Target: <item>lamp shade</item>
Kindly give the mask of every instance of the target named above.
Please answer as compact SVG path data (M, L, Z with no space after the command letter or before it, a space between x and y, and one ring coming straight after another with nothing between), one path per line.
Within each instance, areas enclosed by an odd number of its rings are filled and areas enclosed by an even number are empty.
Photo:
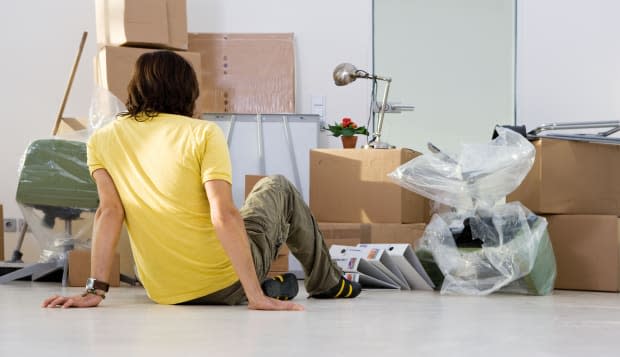
M341 63L334 69L333 76L334 81L337 86L343 86L355 81L358 76L357 74L358 70L355 66L349 63Z

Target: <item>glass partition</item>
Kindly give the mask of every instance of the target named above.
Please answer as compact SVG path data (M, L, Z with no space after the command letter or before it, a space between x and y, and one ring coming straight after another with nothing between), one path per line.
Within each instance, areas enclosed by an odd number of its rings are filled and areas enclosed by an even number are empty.
M382 140L398 147L407 147L424 152L429 141L444 150L452 151L457 149L460 143L481 142L490 140L494 124L514 124L515 102L515 32L516 0L373 0L374 46L374 74L393 78L387 103L405 106L400 113L385 113ZM385 84L379 80L377 84L377 98L381 101ZM407 111L406 106L416 106L413 111Z

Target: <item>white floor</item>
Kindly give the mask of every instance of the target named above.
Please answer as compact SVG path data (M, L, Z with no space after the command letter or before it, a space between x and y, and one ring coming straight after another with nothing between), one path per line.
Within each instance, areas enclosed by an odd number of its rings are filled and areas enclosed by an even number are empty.
M90 309L40 309L40 302L51 293L80 293L80 288L61 289L58 283L15 282L0 286L0 356L268 356L590 356L620 356L620 294L559 291L549 297L536 297L513 295L494 295L486 298L443 296L433 292L366 291L355 300L322 301L307 299L303 290L296 300L306 307L305 312L270 312L248 311L245 307L185 306L161 306L150 302L141 288L128 287L114 288L101 307Z

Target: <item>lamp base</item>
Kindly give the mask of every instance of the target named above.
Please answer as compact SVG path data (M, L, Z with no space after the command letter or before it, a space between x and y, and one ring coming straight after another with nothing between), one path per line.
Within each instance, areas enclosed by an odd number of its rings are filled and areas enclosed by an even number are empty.
M395 146L385 142L376 141L362 146L363 149L392 149L396 148Z

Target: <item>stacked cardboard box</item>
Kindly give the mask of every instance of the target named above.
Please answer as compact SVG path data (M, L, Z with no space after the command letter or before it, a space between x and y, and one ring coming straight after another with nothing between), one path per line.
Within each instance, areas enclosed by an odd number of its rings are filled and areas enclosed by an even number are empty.
M229 112L238 113L295 113L294 41L292 33L274 34L222 34L194 33L187 35L187 8L185 0L96 0L97 41L99 50L95 60L96 83L109 90L124 103L127 97L127 85L132 74L135 61L141 54L159 49L173 50L188 60L192 65L197 74L201 94L196 103L196 113L210 112L217 113Z
M620 179L620 146L614 145L551 139L542 139L535 142L536 158L533 168L519 188L507 198L511 201L519 201L536 213L546 215L549 222L549 232L556 258L558 274L555 287L559 289L568 289L619 292L620 288L620 232L618 217L620 213L620 187L617 183Z
M190 62L196 73L200 84L201 78L201 61L199 53L187 52L188 44L186 0L96 0L96 15L98 52L95 58L95 79L97 84L109 90L124 103L127 98L127 86L132 75L135 62L140 55L160 49L173 50ZM205 100L199 99L196 104L196 113L202 113L201 103Z
M356 245L360 243L408 243L414 245L421 236L429 216L429 205L428 200L397 185L387 175L399 166L421 154L407 149L317 149L310 152L310 207L318 221L328 247L333 244L346 245Z

